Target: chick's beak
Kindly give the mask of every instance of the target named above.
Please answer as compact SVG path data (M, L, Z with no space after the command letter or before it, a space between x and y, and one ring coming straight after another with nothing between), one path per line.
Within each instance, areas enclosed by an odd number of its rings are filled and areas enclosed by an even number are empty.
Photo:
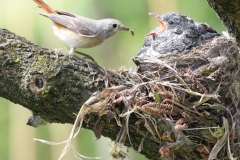
M118 30L123 31L130 31L132 36L134 36L134 31L131 29L127 27L123 26L122 26L118 28L120 29Z
M156 18L160 24L161 26L161 30L160 28L159 33L164 32L167 28L166 24L160 19L159 15L158 15L154 13L150 13L148 14ZM151 33L150 33L145 36L155 36L158 34L155 32Z

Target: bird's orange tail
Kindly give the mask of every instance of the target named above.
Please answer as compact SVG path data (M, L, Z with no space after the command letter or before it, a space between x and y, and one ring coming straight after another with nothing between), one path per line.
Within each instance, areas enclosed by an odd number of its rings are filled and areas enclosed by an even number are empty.
M41 0L34 0L34 2L38 4L38 6L44 10L48 13L57 13L55 11L44 2Z

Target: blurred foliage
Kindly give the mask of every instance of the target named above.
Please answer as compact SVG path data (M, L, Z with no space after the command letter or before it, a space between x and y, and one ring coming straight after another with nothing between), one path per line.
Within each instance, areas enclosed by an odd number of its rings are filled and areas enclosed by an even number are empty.
M122 21L124 25L134 29L136 35L133 37L127 32L123 32L119 33L101 45L97 47L89 49L78 49L94 57L100 65L108 69L119 69L122 65L128 68L133 66L131 60L142 46L144 36L159 25L157 21L148 15L149 11L159 14L163 14L167 12L177 11L187 15L197 21L208 23L220 33L225 30L215 13L208 5L206 1L200 0L171 0L167 1L163 0L123 0L119 1L107 0L71 0L65 1L61 0L57 1L49 0L45 0L47 4L56 9L65 11L96 19L109 18L113 18ZM35 137L58 142L66 139L71 129L71 125L50 124L36 129L25 125L28 117L32 114L24 108L11 103L4 99L0 98L0 111L2 115L0 117L0 159L9 160L21 160L32 159L36 160L49 159L57 159L64 145L58 146L51 146L31 141ZM5 28L17 34L22 36L39 45L50 48L59 48L67 51L69 47L54 36L51 26L51 21L33 12L35 11L42 12L32 0L6 0L8 1L0 0L0 27ZM109 155L110 143L106 137L96 141L91 131L86 130L82 130L75 143L77 150L87 156L100 156L104 159L110 159ZM131 154L129 159L133 159L144 160L144 157L137 154ZM75 159L70 151L63 159Z

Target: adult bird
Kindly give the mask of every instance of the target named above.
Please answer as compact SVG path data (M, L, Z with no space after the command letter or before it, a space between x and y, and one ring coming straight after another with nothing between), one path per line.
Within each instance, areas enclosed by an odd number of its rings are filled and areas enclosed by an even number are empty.
M134 35L133 30L129 28L124 26L121 22L115 19L103 19L97 20L84 17L74 14L66 12L54 10L41 0L34 0L38 5L42 9L47 13L39 13L39 14L48 18L53 21L53 27L54 33L59 39L63 41L71 47L69 54L73 55L77 48L89 48L97 46L104 42L107 39L111 37L120 31L130 31ZM80 52L76 52L78 53L87 56L87 55Z

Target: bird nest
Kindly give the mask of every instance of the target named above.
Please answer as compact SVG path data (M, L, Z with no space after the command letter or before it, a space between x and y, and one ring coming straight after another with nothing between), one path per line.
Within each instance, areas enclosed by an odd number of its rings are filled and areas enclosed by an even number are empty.
M220 36L208 40L203 44L182 52L159 54L159 57L154 56L142 55L138 56L133 59L137 67L135 71L123 70L119 72L121 79L125 81L125 85L116 85L95 93L84 103L79 112L77 117L70 137L62 154L63 156L71 144L71 140L78 132L77 128L81 127L84 120L90 121L88 116L91 113L97 113L101 118L94 122L93 130L97 139L102 135L104 124L108 124L112 120L118 124L113 126L121 126L121 130L117 137L116 144L126 144L129 146L138 147L138 151L143 153L150 159L168 158L174 157L179 160L194 159L236 159L236 157L240 157L239 153L240 132L239 127L240 118L239 111L240 87L239 60L240 56L236 41L230 37L224 36ZM115 145L111 151L113 157L118 158L122 158L127 156ZM153 142L151 152L156 151L157 146L159 153L149 153L145 151L143 145L148 139ZM136 138L130 135L142 137L142 141L132 144L130 140ZM102 123L105 114L106 123ZM128 142L124 141L126 136L128 136Z
M137 71L121 71L120 74L125 81L127 85L116 86L108 88L95 94L84 104L79 113L78 117L83 120L86 113L91 113L96 112L100 115L107 115L109 122L114 116L118 124L124 128L119 118L125 119L125 123L129 127L134 120L135 124L135 129L126 129L119 134L116 142L125 143L119 137L129 136L129 142L131 145L131 135L137 133L150 140L160 145L159 149L160 157L174 157L179 160L192 159L234 159L239 156L239 144L240 140L239 121L239 111L240 87L239 60L240 56L236 41L233 39L225 36L221 36L208 40L203 44L180 53L173 53L159 54L159 57L154 56L142 55L138 56L133 59L137 67ZM93 128L97 138L101 137L101 124L98 120ZM141 152L144 144L144 139L138 147L138 151ZM145 154L150 159L156 159L157 156ZM123 153L119 151L114 157L122 157ZM145 133L142 128L145 128ZM133 121L132 117L135 117Z
M123 127L122 122L118 119L125 119L126 126L132 126L133 120L135 124L135 129L126 129L118 135L116 142L124 143L119 137L129 136L129 144L131 145L131 135L137 133L159 145L159 157L174 157L179 160L192 159L234 159L239 156L239 144L240 140L239 121L239 111L240 87L239 60L240 56L236 41L226 36L220 36L206 41L204 44L183 52L160 54L157 58L156 56L142 55L138 56L133 59L137 67L137 71L120 71L120 75L125 81L127 85L116 86L108 88L93 95L83 106L80 111L77 119L84 119L84 114L96 112L101 116L107 115L109 122L114 116L118 124ZM93 128L97 139L102 133L101 124L98 120ZM139 152L143 151L144 139L138 147ZM122 152L118 152L114 157L123 157ZM144 154L149 158L154 159L158 156L150 155ZM75 124L79 124L76 120ZM145 128L145 133L142 129Z
M234 157L239 156L239 144L240 140L239 123L239 112L240 86L239 81L240 77L239 70L239 60L240 54L235 40L225 36L221 36L209 40L204 44L180 53L171 53L161 54L157 57L145 56L134 57L134 61L137 66L137 73L136 80L138 88L137 93L135 93L134 106L137 106L136 112L142 116L137 124L142 123L144 119L153 138L161 144L159 152L162 157L174 156L178 159L213 159L217 158L222 159L234 159ZM161 123L165 124L164 129L158 129Z
M240 65L239 61L240 57L239 49L235 40L228 36L221 36L214 30L206 24L198 23L183 15L178 13L169 13L160 17L155 14L151 14L164 26L158 27L145 37L143 48L139 51L137 55L133 60L136 65L137 69L133 71L125 70L119 71L118 75L115 74L114 80L103 68L104 77L99 76L95 81L105 81L106 86L111 83L113 86L95 93L84 103L79 112L68 140L63 143L67 143L59 159L72 147L71 142L84 124L84 120L88 122L92 118L86 117L92 113L96 113L100 116L94 123L93 130L97 139L102 135L104 123L102 121L116 121L117 125L110 125L107 127L121 127L116 140L118 144L125 143L125 137L128 136L128 146L132 146L135 148L139 143L138 151L144 153L148 158L155 159L171 157L179 160L194 159L235 159L240 156L239 148L240 146L240 132L239 128L240 116L239 110L240 90L240 75L239 71ZM150 150L156 152L157 145L160 154L148 153L144 150L143 145L146 140L152 141ZM122 158L126 155L115 146L111 151L114 158ZM131 142L134 137L137 142L132 144ZM80 159L84 156L75 153ZM117 78L121 79L118 84ZM139 138L143 139L139 142Z

